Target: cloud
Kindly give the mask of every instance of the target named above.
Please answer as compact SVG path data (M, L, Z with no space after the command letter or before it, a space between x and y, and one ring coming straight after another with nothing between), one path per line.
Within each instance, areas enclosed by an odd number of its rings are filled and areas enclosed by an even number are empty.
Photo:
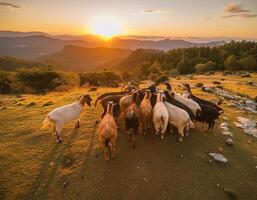
M250 10L244 9L243 8L243 4L230 4L226 6L225 5L224 11L230 13L241 13L250 12Z
M245 9L243 8L243 4L230 4L226 6L225 5L224 10L225 14L220 18L225 19L237 17L244 18L244 19L257 17L257 14L250 14L251 10Z
M222 16L221 18L225 19L230 18L236 17L247 18L252 18L257 17L257 14L248 14L243 13L239 14L235 14Z
M9 3L1 2L0 1L0 6L5 6L11 8L23 8L21 6Z
M170 10L158 9L145 9L147 10L143 10L142 13L145 14L159 14L170 13L171 11Z
M204 17L205 22L206 21L210 21L212 19L209 17Z

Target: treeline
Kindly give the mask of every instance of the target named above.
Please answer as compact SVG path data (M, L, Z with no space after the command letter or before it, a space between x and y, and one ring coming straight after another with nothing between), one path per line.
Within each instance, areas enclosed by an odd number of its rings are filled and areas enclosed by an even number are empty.
M126 72L135 74L139 77L152 78L158 74L164 74L175 73L177 72L181 74L219 70L242 70L257 71L257 42L243 41L238 42L232 41L231 42L221 46L217 47L200 47L188 48L174 49L167 52L145 49L140 49L136 50L130 54L131 55L117 65L123 68Z

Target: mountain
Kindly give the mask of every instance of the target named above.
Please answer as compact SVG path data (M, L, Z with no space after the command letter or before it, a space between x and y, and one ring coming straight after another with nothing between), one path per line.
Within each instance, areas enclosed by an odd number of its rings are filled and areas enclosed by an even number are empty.
M168 50L178 48L200 47L204 47L208 46L211 47L218 46L224 44L224 42L222 41L213 42L201 43L196 43L190 42L183 40L174 40L166 39L157 41L147 40L126 39L113 38L115 39L113 39L106 43L106 47L131 49L133 50L141 48L146 49L155 49L167 51Z
M56 39L42 35L34 35L36 36L16 37L0 37L0 56L14 56L19 58L30 59L35 59L39 57L47 54L51 54L59 51L66 45L68 44L84 46L88 46L90 44L89 43L85 41L73 40L68 40L70 41Z
M20 32L0 31L0 56L14 56L19 58L30 59L36 59L41 56L55 53L61 51L65 45L74 45L84 47L88 47L92 48L99 47L118 48L127 49L133 50L141 48L146 49L154 49L166 51L172 49L178 48L199 47L203 47L208 46L212 47L222 45L226 42L222 41L218 41L199 43L176 39L172 40L171 39L151 40L130 39L122 38L114 38L110 40L102 40L99 36L91 35L74 36L70 35L51 35L47 33L39 32Z
M45 60L57 63L67 70L79 71L98 70L103 69L106 67L110 68L111 66L112 65L127 57L131 52L131 50L115 48L100 47L92 48L88 48L70 45L66 45L60 52L52 54L53 55L44 56L39 59L44 60Z

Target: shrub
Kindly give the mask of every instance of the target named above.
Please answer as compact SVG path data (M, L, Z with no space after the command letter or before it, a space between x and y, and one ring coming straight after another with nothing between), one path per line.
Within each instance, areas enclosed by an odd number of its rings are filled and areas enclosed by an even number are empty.
M11 84L12 82L10 78L9 73L1 71L0 72L0 93L9 93L11 90Z
M155 80L156 84L158 84L169 80L169 78L165 75L163 75L161 76Z
M212 81L213 84L218 85L221 83L218 81Z
M201 83L196 83L195 86L197 87L201 87L205 84Z
M197 64L195 67L196 72L202 72L211 71L215 69L215 63L211 61L208 61L208 62L201 64Z
M44 92L48 91L53 90L59 86L63 84L65 84L65 82L57 72L46 69L38 68L34 68L32 69L23 69L17 72L16 76L17 80L33 90L33 92Z
M83 84L90 83L88 84L98 86L103 85L111 85L116 84L121 81L121 79L119 75L113 72L94 72L92 73L85 73L79 74L80 80L80 86L85 85Z

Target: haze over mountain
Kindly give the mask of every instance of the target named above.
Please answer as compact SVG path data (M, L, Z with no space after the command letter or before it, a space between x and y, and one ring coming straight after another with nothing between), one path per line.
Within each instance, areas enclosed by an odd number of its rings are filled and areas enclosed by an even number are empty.
M120 38L117 37L109 40L104 40L97 36L93 35L76 36L64 35L52 35L47 33L39 32L20 32L4 31L0 31L0 56L14 56L20 58L32 59L36 59L41 56L48 55L61 51L65 45L74 45L84 47L92 48L99 47L118 48L134 50L139 48L150 49L155 49L167 51L167 50L177 48L183 48L205 46L209 46L211 47L221 45L225 43L224 41L218 41L199 43L195 42L191 42L179 39L173 40L169 39L155 40L132 39Z
M111 48L104 47L88 48L83 47L68 45L66 45L60 52L50 55L41 57L40 60L47 60L56 63L64 69L68 70L77 71L87 71L92 70L96 71L98 70L102 70L105 68L111 68L116 63L129 56L131 52L132 51L127 49Z

